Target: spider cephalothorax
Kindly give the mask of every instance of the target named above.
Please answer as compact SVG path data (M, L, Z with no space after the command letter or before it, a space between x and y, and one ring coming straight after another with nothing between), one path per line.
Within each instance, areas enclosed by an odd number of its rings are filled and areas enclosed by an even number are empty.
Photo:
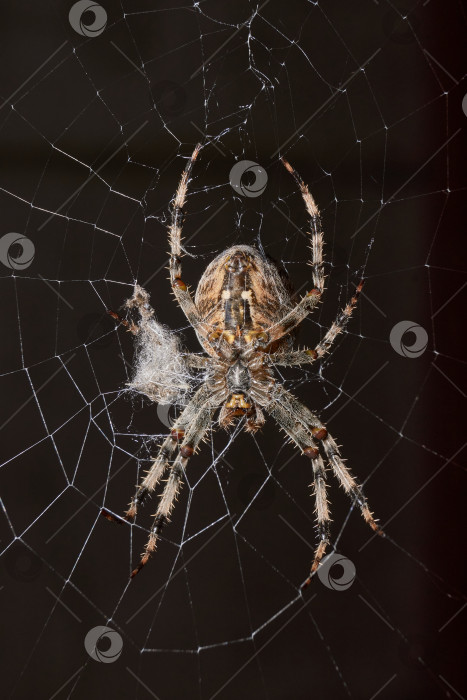
M287 161L281 161L297 182L310 217L313 288L298 301L294 301L290 285L279 267L259 250L247 245L238 245L225 250L209 264L199 282L194 299L181 276L181 228L188 183L192 167L201 148L198 144L184 171L174 198L170 234L170 278L175 297L197 335L205 355L183 353L177 336L156 321L147 293L138 286L126 305L128 309L136 308L139 314L138 323L123 322L138 338L137 366L131 387L155 401L170 402L184 397L184 408L137 490L125 515L126 520L133 520L147 495L153 492L167 470L168 474L145 550L133 576L143 567L154 550L163 527L170 517L188 461L215 423L227 429L235 420L243 419L246 431L254 432L264 424L267 412L313 464L316 508L319 540L307 585L324 555L329 539L329 512L326 494L326 478L323 454L345 490L359 506L364 518L375 531L382 532L373 518L362 490L343 462L337 445L317 416L297 400L274 376L274 367L309 364L325 354L350 317L363 283L358 285L354 295L314 349L292 350L296 328L317 305L324 291L323 240L319 212L308 189ZM202 384L190 398L191 380L196 369L204 372ZM117 519L106 510L105 515L111 519Z

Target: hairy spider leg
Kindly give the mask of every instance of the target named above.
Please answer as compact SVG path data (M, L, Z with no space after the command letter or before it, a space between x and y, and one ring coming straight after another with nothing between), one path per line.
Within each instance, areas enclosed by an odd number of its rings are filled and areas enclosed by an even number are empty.
M339 313L336 319L326 333L322 340L316 345L314 349L308 349L286 352L279 352L270 356L271 361L278 366L294 366L313 363L317 359L323 357L330 349L337 337L345 328L352 314L363 286L363 280L361 280L354 294L350 300L346 305Z
M324 283L325 279L323 263L323 235L322 224L319 210L307 186L295 170L285 158L281 158L281 161L287 170L294 178L300 190L307 210L310 217L311 237L312 263L311 261L313 281L315 288L322 292L324 291Z
M383 535L383 530L374 519L361 486L354 478L342 459L337 445L317 416L307 408L291 393L282 388L278 388L272 403L266 407L267 412L271 415L297 446L301 449L303 454L312 460L313 466L315 501L315 510L317 519L318 537L318 543L309 575L302 587L308 586L323 557L329 544L329 530L330 516L326 494L325 471L318 445L321 443L331 468L348 495L358 504L365 520L376 533Z
M183 172L173 201L171 219L169 230L170 254L170 262L169 266L172 289L178 303L190 324L205 338L211 330L210 326L202 321L190 291L181 278L182 270L182 259L181 236L184 216L183 209L185 204L189 181L193 166L201 148L201 144L197 144Z
M196 413L189 427L188 426L177 456L170 470L163 492L160 497L158 506L146 545L139 564L132 572L131 579L143 568L156 548L158 539L163 527L169 520L182 483L182 479L188 462L211 426L212 417L217 407L213 407L208 399Z
M185 431L187 427L195 418L201 406L203 406L207 399L207 388L203 386L198 390L174 424L169 435L160 447L158 454L145 476L142 480L125 514L125 518L129 520L133 520L137 513L138 506L142 504L148 493L152 493L160 481L166 469L169 465L169 461L178 446L185 436Z
M132 522L137 514L139 506L143 505L147 496L152 494L160 481L179 443L183 440L186 426L192 422L200 408L207 400L209 393L206 387L202 386L194 395L173 425L170 433L160 447L156 457L137 488L127 510L122 518L116 517L105 508L100 513L110 521L119 522L123 520Z
M303 321L318 304L324 291L324 285L325 279L323 263L323 233L319 210L308 188L294 169L283 157L282 163L298 184L307 210L310 217L311 239L311 248L312 256L310 264L312 268L312 276L314 288L303 297L292 310L266 330L270 342L275 341L288 334Z

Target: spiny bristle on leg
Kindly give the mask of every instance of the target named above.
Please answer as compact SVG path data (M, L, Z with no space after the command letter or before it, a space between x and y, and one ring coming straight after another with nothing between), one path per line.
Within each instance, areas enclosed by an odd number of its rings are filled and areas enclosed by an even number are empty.
M301 587L302 590L306 588L310 584L312 579L320 564L325 554L328 542L323 540L319 544L316 550L315 555L311 569L310 574Z
M382 528L379 524L374 518L367 505L365 504L361 509L362 514L365 520L376 533L382 536L386 535L385 534Z
M138 565L132 572L130 578L134 578L139 572L145 566L149 559L152 553L156 550L158 535L159 534L155 532L151 532L149 539L144 552L141 557L140 563Z

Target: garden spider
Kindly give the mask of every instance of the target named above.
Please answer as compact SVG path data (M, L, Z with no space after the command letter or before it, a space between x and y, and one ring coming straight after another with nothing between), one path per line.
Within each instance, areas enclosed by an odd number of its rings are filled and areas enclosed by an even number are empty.
M186 166L174 197L170 229L170 277L173 293L190 324L194 329L206 356L181 352L177 336L157 323L146 291L137 286L126 306L139 311L139 323L123 322L139 339L138 365L131 386L155 401L169 402L179 391L190 390L184 379L196 369L205 371L203 383L187 403L135 493L123 519L133 521L146 496L154 491L166 470L168 474L145 549L139 564L132 572L132 577L138 573L155 550L162 528L169 519L180 488L187 464L212 426L215 414L219 409L218 424L225 429L239 417L243 417L245 431L255 432L265 423L264 411L270 415L312 463L319 540L306 586L322 560L329 542L329 526L330 518L326 493L326 475L320 446L332 470L348 495L359 505L364 518L375 532L383 533L371 513L361 488L343 462L337 444L318 418L276 380L272 367L310 364L325 354L348 321L356 304L363 282L358 285L354 294L314 350L292 350L294 330L319 303L324 290L323 239L319 211L307 187L289 163L281 160L298 185L310 218L313 288L296 304L277 266L257 249L246 245L236 245L224 251L209 264L199 282L194 299L181 276L181 238L183 211L192 168L201 147L198 143ZM104 515L113 520L119 519L105 510Z

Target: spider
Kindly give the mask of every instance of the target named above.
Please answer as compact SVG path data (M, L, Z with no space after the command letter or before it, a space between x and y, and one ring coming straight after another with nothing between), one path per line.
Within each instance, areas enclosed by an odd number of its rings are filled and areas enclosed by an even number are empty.
M277 265L258 250L248 245L236 245L219 254L207 267L200 279L194 298L182 278L182 220L190 176L201 147L199 143L188 161L173 199L170 228L170 281L175 298L196 333L205 355L182 353L177 336L156 322L147 292L137 285L126 306L139 311L139 322L131 325L113 312L109 312L139 338L140 362L131 386L155 401L166 402L191 387L184 379L195 370L204 370L203 383L189 399L136 491L123 520L133 521L145 498L154 491L166 471L168 475L141 560L130 576L135 576L147 562L155 549L163 527L169 520L189 461L212 426L217 411L219 425L226 429L239 418L243 418L245 431L254 432L264 425L266 411L312 464L318 540L309 576L303 585L307 586L325 554L330 538L330 516L326 491L326 474L323 455L345 491L359 506L365 520L375 532L383 533L370 511L362 489L343 462L338 446L318 417L279 383L273 372L274 366L293 366L309 364L325 355L350 318L363 284L361 280L352 297L314 349L293 350L293 340L298 326L319 303L324 290L323 235L319 211L309 190L292 166L282 157L282 163L297 183L310 218L313 288L297 302L292 302L292 291ZM105 511L104 515L112 520L122 520Z

